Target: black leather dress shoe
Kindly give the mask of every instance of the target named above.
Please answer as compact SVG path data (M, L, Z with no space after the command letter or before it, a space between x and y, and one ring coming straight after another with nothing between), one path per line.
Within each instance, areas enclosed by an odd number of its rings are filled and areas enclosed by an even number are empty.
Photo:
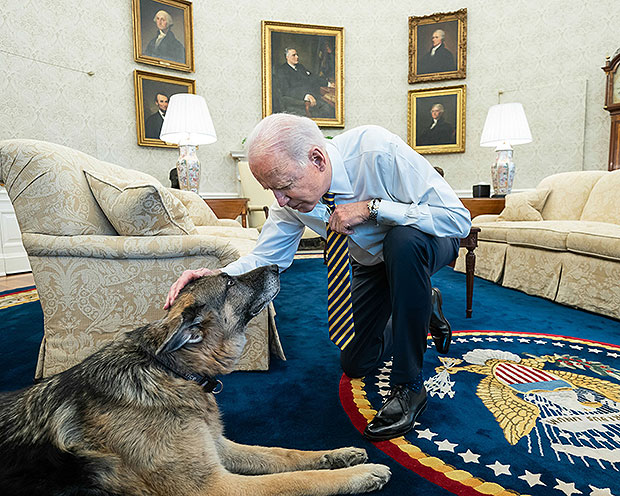
M450 324L444 316L442 312L442 299L441 294L438 288L432 288L431 302L432 306L432 311L429 325L429 329L438 353L443 354L448 353L452 335Z
M381 441L390 439L404 435L412 429L417 418L425 409L427 405L427 397L424 385L419 392L415 392L404 385L395 385L390 394L390 395L374 418L367 426L364 432L364 436L371 441Z

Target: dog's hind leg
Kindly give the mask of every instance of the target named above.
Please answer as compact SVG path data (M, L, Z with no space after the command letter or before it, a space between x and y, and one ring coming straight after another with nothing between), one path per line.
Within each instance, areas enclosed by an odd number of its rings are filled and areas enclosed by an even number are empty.
M281 448L243 445L221 437L217 444L217 450L221 462L228 471L238 474L264 474L305 470L342 468L367 462L367 455L365 450L359 448L349 447L326 451L305 451Z
M204 495L215 496L326 496L340 494L355 494L379 490L387 483L391 475L389 468L383 465L373 464L362 464L357 466L327 471L319 471L315 470L251 476L224 473L211 479L208 490Z

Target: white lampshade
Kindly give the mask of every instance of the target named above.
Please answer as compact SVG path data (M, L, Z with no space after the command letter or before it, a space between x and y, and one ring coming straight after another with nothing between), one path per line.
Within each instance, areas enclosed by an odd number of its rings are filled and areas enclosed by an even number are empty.
M487 147L495 147L504 143L511 145L515 145L528 143L532 141L532 137L522 104L520 103L508 103L504 104L498 104L491 107L488 112L480 141L480 146Z
M181 145L197 145L214 143L217 139L212 120L205 100L202 96L186 93L179 93L171 96L159 137L164 141Z

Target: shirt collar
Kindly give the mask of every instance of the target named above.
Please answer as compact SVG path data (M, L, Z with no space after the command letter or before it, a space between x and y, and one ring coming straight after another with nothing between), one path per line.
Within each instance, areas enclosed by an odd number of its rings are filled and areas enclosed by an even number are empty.
M339 151L333 144L328 142L326 146L326 150L330 160L332 168L332 177L329 191L336 195L347 196L353 195L353 190L342 158Z

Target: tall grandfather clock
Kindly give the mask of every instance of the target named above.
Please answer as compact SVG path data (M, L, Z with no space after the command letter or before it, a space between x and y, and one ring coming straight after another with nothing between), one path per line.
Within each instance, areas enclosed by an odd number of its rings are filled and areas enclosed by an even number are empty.
M602 69L606 72L606 86L605 104L604 109L610 112L611 118L611 129L608 168L610 171L620 169L620 70L618 70L620 66L620 49L618 49L611 60L607 56L605 65Z

